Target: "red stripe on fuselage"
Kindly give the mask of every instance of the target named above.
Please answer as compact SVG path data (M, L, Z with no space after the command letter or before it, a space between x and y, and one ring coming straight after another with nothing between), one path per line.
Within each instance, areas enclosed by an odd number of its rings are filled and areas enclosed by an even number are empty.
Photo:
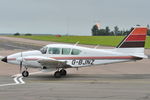
M107 56L103 57L49 57L57 60L66 60L79 59L112 59L110 60L117 59L134 59L137 57L129 56ZM38 60L38 58L25 58L25 60L31 60L29 61L34 60ZM16 58L10 58L7 60L16 60Z
M9 58L6 60L16 60L16 58Z
M25 60L38 60L38 58L25 58Z
M103 57L51 57L51 58L59 60L62 59L62 60L71 59L134 59L136 57L130 56L110 56L106 57L107 56Z

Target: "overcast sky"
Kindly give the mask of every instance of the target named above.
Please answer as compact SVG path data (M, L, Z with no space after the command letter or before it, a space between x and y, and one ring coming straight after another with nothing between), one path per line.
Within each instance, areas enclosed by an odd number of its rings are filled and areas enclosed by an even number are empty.
M133 26L137 24L143 25L145 26L150 23L150 0L0 0L0 33L13 33L17 32L28 33L44 33L61 34L65 34L67 33L75 35L90 35L91 33L91 28L96 22L100 23L102 28L106 26L110 26L111 28L117 25L122 29L126 29Z

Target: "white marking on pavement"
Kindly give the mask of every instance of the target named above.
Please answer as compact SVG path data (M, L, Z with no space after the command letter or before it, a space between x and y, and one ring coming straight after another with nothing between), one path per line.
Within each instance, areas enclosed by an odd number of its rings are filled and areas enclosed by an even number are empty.
M15 83L4 84L0 84L0 87L7 86L16 85L25 84L25 81L23 81L23 76L21 74L18 74L11 76L14 77L13 79ZM43 72L40 71L39 72L35 72L29 74L31 75L41 73Z
M18 79L17 81L18 77L15 77L14 80L16 84L19 84L19 82Z
M25 82L21 79L23 78L21 74L17 74L16 76L15 74L14 80L16 84L25 84Z
M23 82L23 77L20 77L19 80L21 83L21 84L25 84L24 80Z
M15 83L12 83L8 84L1 84L0 87L13 85L18 85Z

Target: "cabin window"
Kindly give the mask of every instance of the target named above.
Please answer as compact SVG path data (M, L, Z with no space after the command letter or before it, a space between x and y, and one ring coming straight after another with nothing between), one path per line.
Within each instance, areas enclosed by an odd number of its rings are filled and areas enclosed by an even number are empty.
M46 54L47 50L47 47L44 47L40 49L40 50L42 54Z
M60 48L49 48L48 52L50 53L48 54L60 54Z
M76 49L72 49L72 50L71 54L74 55L79 55L81 51L81 50Z
M70 48L62 48L62 55L69 55L71 50Z

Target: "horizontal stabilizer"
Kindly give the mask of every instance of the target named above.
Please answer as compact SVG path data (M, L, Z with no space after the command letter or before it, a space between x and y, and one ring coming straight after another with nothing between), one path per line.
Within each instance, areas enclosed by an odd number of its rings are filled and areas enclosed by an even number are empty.
M147 55L139 54L136 54L132 55L132 56L140 58L145 58L145 59L149 57Z

